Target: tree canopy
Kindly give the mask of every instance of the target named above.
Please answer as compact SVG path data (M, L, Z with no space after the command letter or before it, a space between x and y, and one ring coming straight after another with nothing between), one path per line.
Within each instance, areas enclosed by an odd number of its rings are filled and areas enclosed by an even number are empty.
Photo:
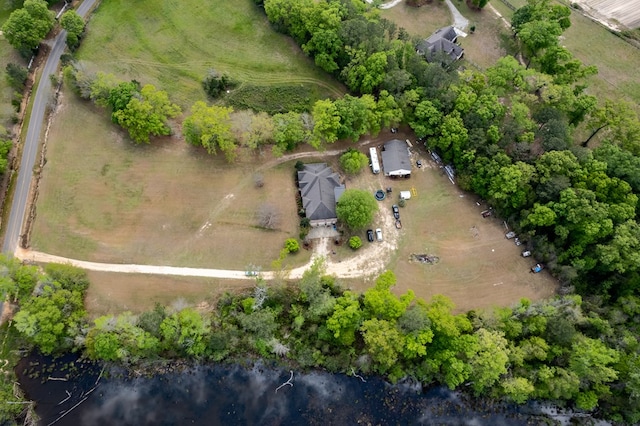
M55 21L53 12L48 10L48 4L43 0L25 0L22 8L15 10L3 24L2 29L4 36L13 47L23 54L27 55L38 46L53 27Z
M347 189L340 197L336 205L336 212L338 219L342 221L350 228L355 230L364 228L372 222L374 213L378 210L377 202L374 197L370 192L357 189Z

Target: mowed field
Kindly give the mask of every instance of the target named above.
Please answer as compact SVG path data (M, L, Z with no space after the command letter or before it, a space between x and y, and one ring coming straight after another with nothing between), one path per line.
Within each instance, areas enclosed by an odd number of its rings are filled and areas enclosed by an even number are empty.
M31 242L34 249L67 257L110 263L134 263L231 269L243 269L251 263L268 269L277 256L286 238L298 236L299 219L296 212L294 170L291 164L263 170L264 188L255 188L254 173L265 159L257 154L232 165L227 164L222 156L215 157L176 138L164 138L144 146L134 146L124 137L124 133L110 122L103 111L81 101L66 90L62 95L62 102L50 130L46 164L41 181L35 222ZM265 230L257 227L256 212L263 203L275 204L280 217L279 229ZM285 264L299 265L305 263L310 255L304 250L294 256L290 256Z
M103 0L90 20L87 35L78 52L78 57L86 69L112 73L122 79L136 79L144 84L150 83L168 92L172 100L185 108L206 97L200 83L210 69L228 73L233 78L241 82L261 85L280 84L302 84L314 87L323 95L340 96L343 92L342 86L328 77L288 38L272 30L263 12L250 0L147 0L141 1Z

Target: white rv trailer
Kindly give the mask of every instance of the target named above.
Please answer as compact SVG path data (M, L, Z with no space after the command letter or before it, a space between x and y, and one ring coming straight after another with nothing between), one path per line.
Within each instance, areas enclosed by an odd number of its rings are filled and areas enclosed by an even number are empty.
M375 175L376 174L380 173L380 167L377 153L377 149L375 147L371 147L370 150L371 165L372 171Z

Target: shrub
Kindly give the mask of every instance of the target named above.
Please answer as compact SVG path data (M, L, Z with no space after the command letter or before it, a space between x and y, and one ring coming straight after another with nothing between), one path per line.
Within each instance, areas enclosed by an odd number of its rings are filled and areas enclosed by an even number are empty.
M300 250L298 249L300 248L299 244L297 240L293 238L290 238L285 241L285 249L290 253L295 253Z
M355 250L361 247L362 245L362 240L358 236L354 236L349 239L349 247Z

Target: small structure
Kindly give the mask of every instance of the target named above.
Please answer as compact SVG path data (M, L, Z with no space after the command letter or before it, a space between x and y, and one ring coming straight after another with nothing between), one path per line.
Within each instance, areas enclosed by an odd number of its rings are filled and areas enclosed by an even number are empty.
M448 26L437 30L428 38L417 44L416 49L417 53L425 57L427 61L432 62L438 59L438 54L443 54L448 56L451 60L455 61L461 59L464 53L464 49L456 44L458 36L458 34L453 26Z
M370 150L370 154L372 173L376 174L380 173L380 167L377 153L377 149L374 147L370 147L369 152Z
M309 220L312 227L325 226L331 226L337 224L336 203L346 188L341 182L338 174L333 172L331 168L324 163L313 163L311 164L305 164L303 170L298 171L298 184L304 210L306 216Z
M400 199L407 200L409 200L411 197L411 191L400 191Z
M408 178L411 174L411 162L410 162L408 149L406 143L397 139L393 139L385 143L382 153L382 158L384 174L385 176L396 177L403 177Z

